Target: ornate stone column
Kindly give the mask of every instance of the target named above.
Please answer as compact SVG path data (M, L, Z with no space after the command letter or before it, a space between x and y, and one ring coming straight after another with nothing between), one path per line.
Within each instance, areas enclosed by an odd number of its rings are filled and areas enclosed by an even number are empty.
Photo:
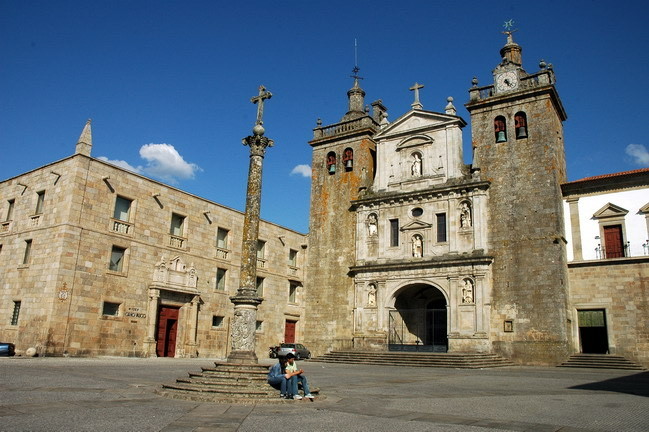
M149 294L147 313L148 320L147 327L147 336L144 344L145 346L145 351L149 357L157 357L156 350L156 343L155 334L157 313L160 296L160 290L158 289L149 288Z
M257 250L259 226L262 178L262 164L266 149L273 145L273 141L263 136L265 131L262 125L263 109L264 100L272 98L272 94L260 85L258 95L250 100L257 105L257 120L253 130L253 135L243 139L243 144L250 147L250 158L246 204L243 232L240 275L240 284L236 295L230 298L234 305L234 315L231 326L231 351L228 357L228 361L234 363L257 363L258 359L255 353L255 338L257 307L264 300L257 296L256 285Z

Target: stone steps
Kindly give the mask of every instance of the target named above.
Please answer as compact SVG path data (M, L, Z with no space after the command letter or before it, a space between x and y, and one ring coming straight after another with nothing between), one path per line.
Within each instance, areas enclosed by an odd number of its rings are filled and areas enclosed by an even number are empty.
M461 368L471 369L513 366L514 363L495 354L485 353L428 353L394 352L356 351L333 351L308 361L336 363L403 366L418 367Z
M187 378L178 378L175 383L163 384L157 393L171 398L200 401L207 401L229 403L282 403L287 401L279 398L279 392L267 384L266 379L269 367L265 365L238 364L215 362L215 367L203 367L201 372L189 372Z
M614 369L629 370L646 370L643 367L621 356L605 354L574 354L565 362L558 366L560 367L589 368Z

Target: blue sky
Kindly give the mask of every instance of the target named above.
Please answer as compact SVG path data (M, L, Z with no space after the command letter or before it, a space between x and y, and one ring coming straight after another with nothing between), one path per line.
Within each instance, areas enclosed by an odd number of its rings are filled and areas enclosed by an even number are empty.
M307 233L310 186L307 167L311 162L310 139L318 117L326 125L339 121L346 111L356 39L366 104L381 98L393 121L409 109L414 95L407 89L416 82L426 85L419 93L425 110L443 111L448 96L452 96L459 115L470 121L464 106L473 75L481 85L489 85L505 39L502 23L513 18L516 28L515 39L523 48L523 66L529 73L537 71L540 58L554 65L559 93L569 117L564 124L569 180L649 166L649 141L646 134L649 66L649 31L644 20L649 10L646 2L553 1L539 2L337 1L98 1L0 1L0 181L72 154L86 119L93 118L93 156L124 163L143 174L238 210L244 210L249 151L240 140L251 133L257 111L250 100L262 83L274 94L265 107L264 126L276 145L268 150L264 164L262 218ZM464 131L465 161L470 164L470 125Z

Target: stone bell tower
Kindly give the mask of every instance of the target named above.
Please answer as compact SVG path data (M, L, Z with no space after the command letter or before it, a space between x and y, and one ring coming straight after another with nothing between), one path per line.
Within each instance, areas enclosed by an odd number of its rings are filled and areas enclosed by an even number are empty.
M308 273L311 283L307 287L306 322L311 324L304 329L305 342L316 356L332 349L351 348L352 344L354 283L348 273L355 260L356 215L350 211L351 201L357 199L372 185L375 168L375 144L372 137L378 131L380 119L385 115L385 109L380 101L373 103L374 117L370 116L364 104L365 91L359 85L358 67L353 70L354 85L347 93L349 102L348 111L339 122L323 127L320 120L314 131L314 139L308 143L312 146L312 179L310 213Z
M570 336L567 310L568 284L561 188L560 184L566 181L566 170L562 123L567 118L555 86L555 75L552 67L541 60L539 72L529 74L522 68L522 48L513 41L513 32L508 27L506 44L500 51L502 60L493 71L494 83L480 88L475 77L466 108L471 116L474 169L480 171L481 178L490 182L489 213L489 248L494 257L493 272L493 292L491 312L491 339L496 352L517 362L531 364L557 364L569 355Z

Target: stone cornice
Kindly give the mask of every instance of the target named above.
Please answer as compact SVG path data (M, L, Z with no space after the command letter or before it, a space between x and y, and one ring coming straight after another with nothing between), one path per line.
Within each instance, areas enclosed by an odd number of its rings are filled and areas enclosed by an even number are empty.
M363 264L350 266L350 275L354 275L358 273L367 272L396 271L405 271L429 268L440 268L472 265L489 266L493 261L493 256L484 255L482 249L471 254L434 256L429 258L413 258L409 259L393 260L382 262L367 262Z
M414 200L414 201L434 195L451 193L471 189L487 190L491 182L480 180L470 180L467 182L464 178L459 181L450 180L442 184L433 186L429 188L421 190L409 192L398 191L392 192L385 192L375 193L369 192L363 197L351 202L351 209L353 210L365 205L376 205L384 202L397 201L402 202Z

